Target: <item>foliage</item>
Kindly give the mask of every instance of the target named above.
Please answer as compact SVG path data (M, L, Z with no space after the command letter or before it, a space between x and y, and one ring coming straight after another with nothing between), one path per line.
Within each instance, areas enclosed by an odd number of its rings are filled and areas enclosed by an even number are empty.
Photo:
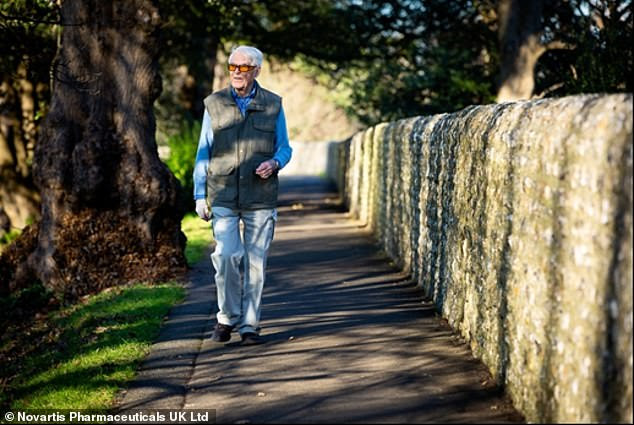
M0 188L0 209L8 210L9 204L14 212L11 216L10 224L15 227L23 227L25 218L29 215L39 216L39 202L31 172L33 152L38 134L38 126L42 117L46 115L50 99L49 89L51 82L50 66L56 51L56 39L59 27L58 7L52 2L44 0L14 0L0 2L0 180L5 180Z
M359 47L338 63L315 55L306 58L319 72L329 76L332 90L343 89L352 95L341 104L366 124L412 116L455 111L471 104L494 103L500 63L498 39L497 1L439 0L432 2L401 0L361 2L342 0L337 2L348 28L345 33L352 33ZM631 91L632 50L628 46L632 37L632 1L558 0L544 3L541 40L547 51L536 66L536 95L565 95L586 92L608 92ZM549 47L555 42L568 47L555 49ZM325 49L329 41L326 37L320 45Z
M475 103L488 103L494 100L494 82L498 64L496 51L497 41L495 30L482 15L490 11L470 1L441 0L433 2L407 1L394 0L387 2L338 1L337 12L349 28L341 30L348 35L354 29L356 48L349 47L350 54L335 62L325 56L304 56L305 61L313 66L313 72L328 75L331 89L350 93L350 97L339 104L366 124L416 115L453 111Z
M190 266L200 261L206 251L213 241L212 233L210 223L202 220L194 213L188 213L183 219L181 227L187 238L187 242L185 250L185 255Z
M632 2L628 0L611 0L607 1L589 0L559 0L554 2L546 2L547 7L544 13L543 43L547 44L555 40L559 40L566 44L567 48L549 50L541 58L536 71L536 92L559 96L572 94L596 92L600 93L633 91L631 76L633 60L633 53L630 45L633 34Z
M188 122L186 121L182 123L180 132L168 138L167 143L169 150L169 155L165 162L181 184L183 189L184 201L189 211L193 210L193 173L197 149L202 124L198 121Z
M134 376L138 363L147 355L151 344L155 339L163 319L170 307L183 298L184 290L181 285L173 283L155 285L138 285L104 291L81 302L50 314L49 320L41 320L28 329L6 329L0 350L3 362L1 406L16 409L89 409L106 410L112 407L116 394L122 386Z
M161 34L163 42L161 55L159 61L164 84L163 90L155 106L158 131L157 140L162 144L167 138L180 132L182 121L191 122L201 120L203 110L202 99L211 92L214 78L213 69L217 47L221 36L234 30L236 20L232 18L237 11L237 6L227 2L211 0L207 1L191 0L158 0L162 21Z
M298 54L331 64L346 63L352 60L367 57L363 50L373 47L373 35L380 29L374 26L377 15L356 13L358 9L357 5L370 3L375 11L381 2L364 2L343 0L310 0L292 1L267 0L258 2L241 2L237 12L243 18L238 20L234 33L223 34L223 39L243 40L257 45L264 51L281 59L290 60Z
M497 2L490 0L438 0L431 2L404 0L372 1L339 0L330 2L299 2L291 6L283 2L260 2L261 18L245 20L241 36L280 56L300 55L303 60L312 66L313 75L327 75L332 90L351 94L339 103L366 124L414 115L456 111L470 104L482 104L494 102L500 63L498 39ZM549 49L539 62L536 71L536 94L563 95L585 92L631 91L632 50L627 46L632 37L631 0L558 0L544 2L541 41ZM569 47L551 49L553 41ZM324 16L330 17L326 24L321 20Z
M0 45L0 74L15 74L19 65L25 61L29 64L28 69L36 78L29 78L32 80L48 82L50 64L55 53L56 45L55 41L59 20L59 11L56 3L46 0L13 0L8 2L0 2L0 37L2 41Z
M5 233L1 236L0 237L0 254L2 251L3 247L9 244L14 240L21 234L21 230L19 229L11 229L10 231Z
M50 99L49 87L51 83L51 66L56 50L56 39L60 31L59 18L59 10L55 2L44 0L15 0L8 2L0 2L0 59L0 83L7 81L18 94L21 90L20 80L28 80L35 89L34 121L39 122L47 112ZM17 100L10 94L0 92L0 115L11 115L9 109L14 108ZM18 111L18 119L24 119ZM15 126L23 131L23 126ZM27 158L29 168L31 158Z
M231 46L241 43L249 43L259 46L266 54L285 60L290 60L300 53L321 60L338 61L349 57L363 41L355 37L337 3L329 0L317 0L285 1L273 0L234 2L215 0L202 1L194 0L158 0L164 24L162 30L164 45L160 61L165 88L155 107L159 132L158 142L162 143L168 137L179 132L181 121L201 120L203 111L202 98L212 91L216 53L225 44Z
M371 1L345 0L270 0L237 2L185 0L158 0L163 23L161 69L165 85L156 107L160 142L182 131L181 123L199 121L202 115L202 96L211 91L216 52L221 46L242 43L255 44L268 54L289 61L298 58L334 92L340 93L339 104L366 124L414 115L454 111L470 104L494 102L499 68L497 2L493 0L393 0ZM631 91L632 52L628 44L632 37L632 0L544 0L542 41L544 46L558 40L569 47L547 50L537 65L535 95L564 95L585 92ZM0 29L4 40L11 40L2 44L3 64L12 64L22 56L41 57L50 63L57 26L40 23L55 21L56 9L46 0L20 0L0 5L4 24ZM7 20L12 15L29 17L23 21ZM38 68L48 73L47 65Z

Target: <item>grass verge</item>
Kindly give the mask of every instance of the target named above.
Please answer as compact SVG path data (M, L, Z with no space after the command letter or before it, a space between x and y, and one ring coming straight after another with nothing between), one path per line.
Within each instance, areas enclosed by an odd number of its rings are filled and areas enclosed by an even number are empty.
M185 255L189 265L193 265L201 259L205 251L213 241L210 223L202 220L194 213L189 213L183 218L181 227L187 238L187 243L185 251Z
M184 288L175 282L157 285L138 284L133 286L113 288L87 298L78 304L56 311L31 331L40 334L41 345L17 359L18 365L12 364L11 371L15 376L6 392L3 387L0 405L9 406L13 409L110 409L119 389L134 376L139 363L148 353L152 343L157 337L162 320L172 306L184 297ZM5 342L1 350L9 348Z
M180 283L172 282L160 284L141 284L111 288L98 294L84 297L73 305L60 308L48 302L54 298L40 284L0 299L0 308L8 313L0 316L3 327L0 340L0 408L17 410L28 409L91 409L102 411L112 408L118 393L133 378L140 363L148 353L159 332L162 321L172 306L183 299L185 291ZM183 218L182 228L188 238L185 254L189 265L199 261L212 240L210 225L192 213ZM11 319L26 305L37 314L28 315L28 324L22 319L13 324Z

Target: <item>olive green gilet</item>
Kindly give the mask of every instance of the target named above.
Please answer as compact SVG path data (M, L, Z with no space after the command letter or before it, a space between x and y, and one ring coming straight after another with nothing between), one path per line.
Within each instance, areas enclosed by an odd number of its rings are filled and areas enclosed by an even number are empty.
M273 158L275 151L275 128L281 105L281 97L258 86L255 96L249 104L245 117L242 116L232 96L230 87L213 93L204 99L204 104L211 118L213 133L213 141L207 175L207 202L213 207L219 206L236 209L251 209L274 208L277 203L278 181L277 172L267 179L261 179L254 171L262 162Z

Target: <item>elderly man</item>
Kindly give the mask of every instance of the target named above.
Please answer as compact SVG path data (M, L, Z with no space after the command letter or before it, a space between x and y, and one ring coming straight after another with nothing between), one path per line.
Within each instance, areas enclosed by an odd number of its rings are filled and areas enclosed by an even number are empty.
M211 219L216 245L211 258L214 267L218 306L217 321L212 337L215 342L228 342L235 327L239 332L244 346L261 343L259 324L267 255L277 218L278 171L290 161L292 151L289 145L284 111L279 96L261 87L256 80L261 70L263 55L256 47L240 46L233 50L229 58L230 87L215 92L204 99L205 110L194 170L194 197L196 201L196 211L200 218L207 221ZM240 220L244 226L243 239L240 234ZM241 265L244 266L244 279L241 278Z

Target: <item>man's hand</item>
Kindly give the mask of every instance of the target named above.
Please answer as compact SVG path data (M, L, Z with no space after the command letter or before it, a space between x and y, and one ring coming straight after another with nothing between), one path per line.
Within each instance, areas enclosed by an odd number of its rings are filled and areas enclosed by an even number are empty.
M205 199L199 199L197 200L196 201L196 212L200 218L206 221L209 221L210 217L209 210Z
M262 178L265 179L269 178L278 168L278 163L273 159L265 161L260 164L255 171L256 174Z

